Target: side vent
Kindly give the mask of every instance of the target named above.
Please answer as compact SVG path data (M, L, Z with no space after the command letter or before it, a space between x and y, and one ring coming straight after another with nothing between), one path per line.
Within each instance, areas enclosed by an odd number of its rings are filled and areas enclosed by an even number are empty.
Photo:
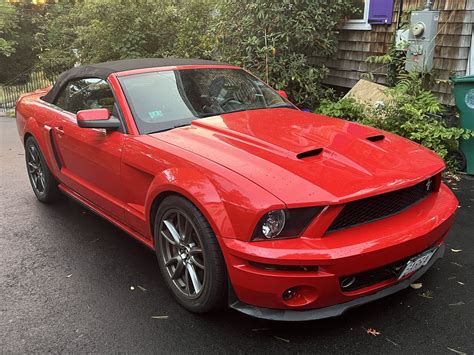
M297 154L296 157L301 160L302 160L316 156L317 156L322 153L323 149L324 148L316 148L318 149L313 149L308 151Z
M61 170L62 168L62 164L56 144L53 134L53 132L51 129L49 132L51 144L55 160L59 169Z
M386 137L383 135L374 135L376 136L367 137L366 139L372 142L375 142L383 140Z

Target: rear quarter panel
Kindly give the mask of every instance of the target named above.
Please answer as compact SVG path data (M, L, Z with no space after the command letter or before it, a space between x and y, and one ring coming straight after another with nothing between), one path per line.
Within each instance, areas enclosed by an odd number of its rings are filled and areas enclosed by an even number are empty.
M48 165L53 174L55 173L56 169L53 159L51 148L48 143L49 135L49 131L53 125L53 117L52 113L55 107L41 100L41 97L47 93L47 89L44 89L23 95L17 102L16 109L16 122L19 135L22 142L24 144L27 135L32 135L38 143Z

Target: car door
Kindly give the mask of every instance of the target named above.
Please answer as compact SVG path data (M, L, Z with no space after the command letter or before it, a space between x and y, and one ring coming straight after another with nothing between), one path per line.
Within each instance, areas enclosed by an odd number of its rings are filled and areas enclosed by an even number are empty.
M120 183L120 162L124 138L124 130L108 131L104 129L80 128L77 124L76 113L81 110L97 108L106 108L110 110L112 115L118 116L118 112L110 86L105 80L94 78L86 78L72 81L67 84L54 103L58 108L52 129L59 162L61 179L66 185L84 198L115 218L123 219L123 190Z

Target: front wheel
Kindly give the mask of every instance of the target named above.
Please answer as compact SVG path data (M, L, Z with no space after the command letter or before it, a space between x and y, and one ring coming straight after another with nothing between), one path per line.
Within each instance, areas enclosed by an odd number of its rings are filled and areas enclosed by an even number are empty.
M56 200L59 194L59 191L57 187L57 182L48 167L41 151L37 143L34 138L30 136L27 139L25 143L25 154L28 176L33 190L38 200L44 203L50 203Z
M225 263L219 246L215 236L207 221L198 209L190 202L183 197L175 196L169 196L162 201L156 215L154 228L155 248L161 272L168 286L179 303L191 312L202 313L217 310L225 305L227 293L227 281Z

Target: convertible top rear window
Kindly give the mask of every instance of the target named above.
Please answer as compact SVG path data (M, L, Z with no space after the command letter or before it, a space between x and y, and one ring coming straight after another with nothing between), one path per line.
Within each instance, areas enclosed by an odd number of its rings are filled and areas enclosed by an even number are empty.
M241 69L215 68L202 68L200 69L189 69L162 71L119 77L120 81L140 133L144 134L166 130L189 124L195 119L232 112L258 109L282 107L294 107L266 84Z

